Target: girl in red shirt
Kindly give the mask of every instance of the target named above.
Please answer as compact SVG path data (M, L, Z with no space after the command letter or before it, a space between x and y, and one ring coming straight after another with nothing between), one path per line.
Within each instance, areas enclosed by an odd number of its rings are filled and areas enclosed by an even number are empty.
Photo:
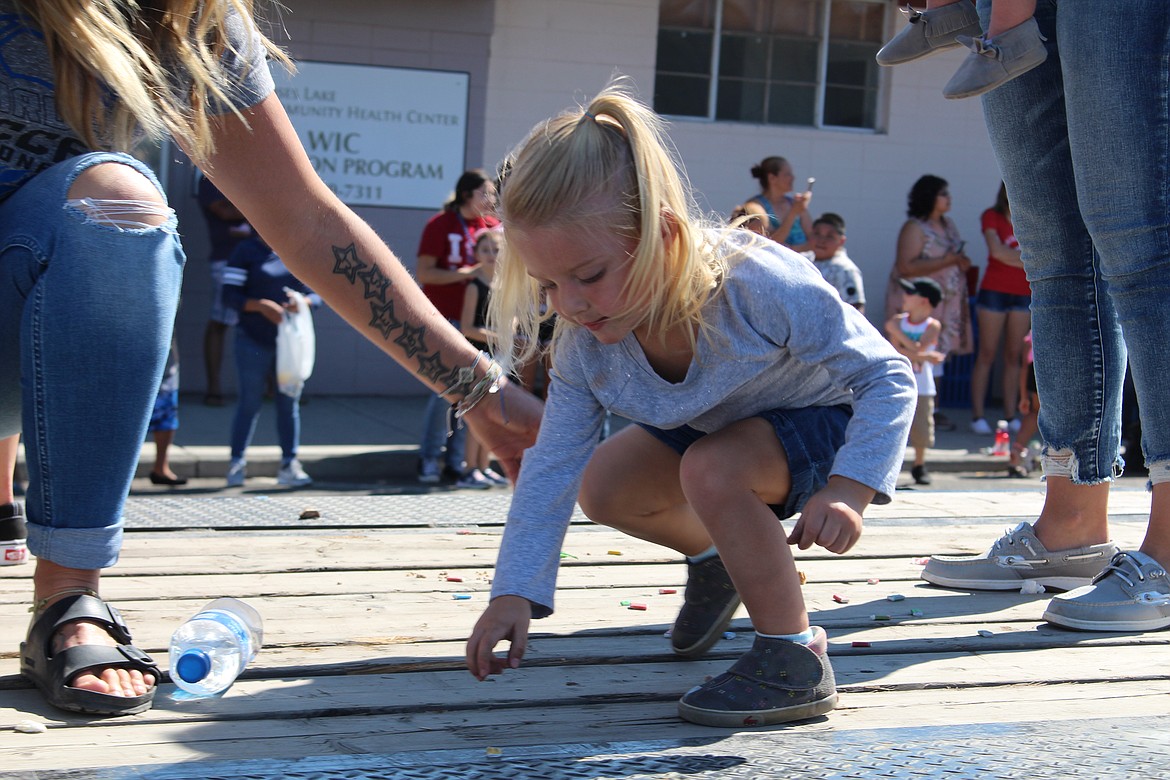
M976 303L978 334L978 351L971 378L972 416L971 428L975 433L990 434L993 429L985 417L984 408L991 371L1003 345L1003 401L1006 419L1010 419L1013 432L1019 429L1017 410L1021 349L1024 337L1030 329L1030 314L1031 290L1020 258L1021 254L1011 221L1010 210L1005 187L1001 182L995 205L983 213L981 220L983 234L989 248L988 265L981 283Z

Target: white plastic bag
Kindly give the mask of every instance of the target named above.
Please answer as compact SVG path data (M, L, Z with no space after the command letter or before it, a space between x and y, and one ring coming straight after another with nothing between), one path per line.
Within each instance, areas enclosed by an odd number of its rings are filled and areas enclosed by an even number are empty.
M276 346L276 375L279 392L290 397L298 397L306 380L311 376L315 361L315 334L309 303L305 295L285 287L285 293L298 304L296 312L286 311L278 328Z

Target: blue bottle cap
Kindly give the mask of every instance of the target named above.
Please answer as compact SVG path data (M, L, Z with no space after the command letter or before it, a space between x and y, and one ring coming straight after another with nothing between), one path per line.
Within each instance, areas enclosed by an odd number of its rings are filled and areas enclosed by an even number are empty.
M184 682L191 683L196 683L204 679L211 670L211 660L207 653L199 649L191 649L184 652L177 660L175 671Z

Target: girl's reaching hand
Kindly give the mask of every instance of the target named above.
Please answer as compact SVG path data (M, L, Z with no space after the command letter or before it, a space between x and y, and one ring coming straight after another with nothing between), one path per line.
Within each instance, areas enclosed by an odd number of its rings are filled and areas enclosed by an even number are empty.
M862 529L862 513L875 494L872 488L842 476L836 475L829 478L828 484L809 499L801 512L800 517L788 539L788 544L796 544L801 550L810 548L814 543L838 554L846 553L859 539Z
M517 669L525 652L529 625L531 618L531 605L528 600L518 596L501 596L492 600L477 622L466 646L466 664L471 674L481 681L494 674L501 674L506 668ZM496 644L505 639L509 640L510 646L506 659L496 656L494 652Z

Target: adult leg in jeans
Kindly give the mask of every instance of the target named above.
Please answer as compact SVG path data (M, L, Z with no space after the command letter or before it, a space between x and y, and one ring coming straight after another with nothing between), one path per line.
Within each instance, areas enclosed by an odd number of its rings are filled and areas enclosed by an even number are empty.
M460 425L448 436L448 418L451 405L449 401L435 393L429 400L424 412L422 438L420 446L420 457L423 461L432 460L436 461L445 456L446 466L462 474L465 457L465 429ZM448 320L456 328L460 327L458 320Z
M171 337L184 259L175 228L175 219L149 170L126 155L88 154L45 170L0 206L0 418L0 436L23 430L30 478L27 493L28 547L38 560L34 574L34 599L39 610L77 588L98 589L101 569L116 562L121 543L123 505L133 477ZM143 695L151 682L138 671L107 670L74 678L72 686L122 696ZM112 638L91 622L66 624L55 638L56 649L83 644L115 644Z
M238 401L232 424L230 447L232 461L244 460L246 450L252 439L262 405L267 379L274 367L275 349L266 347L249 337L243 328L237 327L235 346L235 360L237 369Z
M1170 201L1165 185L1170 169L1170 111L1167 106L1168 60L1170 53L1170 11L1165 4L1126 0L1110 5L1108 14L1090 2L1061 3L1056 34L1069 43L1092 35L1102 48L1069 44L1063 54L1069 112L1069 137L1082 213L1100 257L1100 268L1127 347L1142 424L1142 445L1153 491L1150 524L1140 550L1164 565L1170 564L1170 388L1165 381L1170 372ZM1117 378L1118 430L1124 369ZM1125 23L1127 15L1142 14L1137 29Z
M1032 284L1037 383L1041 400L1040 429L1046 441L1047 494L1036 533L1049 549L1063 549L1106 539L1108 482L1118 472L1121 395L1128 346L1145 427L1143 446L1150 467L1153 490L1151 521L1141 550L1159 561L1170 562L1170 424L1165 377L1170 365L1164 346L1170 333L1170 269L1165 182L1167 162L1166 62L1170 13L1164 5L1121 1L1104 13L1099 5L1081 0L1057 3L1045 0L1036 15L1051 50L1048 63L985 96L986 117L1013 205L1013 217ZM1077 43L1088 36L1096 42L1088 51ZM1124 23L1140 12L1140 25Z
M1125 353L1114 310L1099 269L1100 260L1081 215L1076 176L1066 129L1068 119L1054 6L1043 1L1036 16L1051 52L1045 64L983 96L985 116L1012 204L1013 221L1032 285L1032 321L1038 390L1042 401L1039 424L1045 443L1046 499L1035 528L1038 537L1050 551L1103 542L1108 538L1107 516L1108 482L1113 476L1119 444L1120 385L1124 375Z
M299 410L300 401L299 394L295 397L287 395L278 390L275 396L275 401L277 416L277 427L278 437L282 452L282 465L286 465L296 458L299 446L300 423Z

